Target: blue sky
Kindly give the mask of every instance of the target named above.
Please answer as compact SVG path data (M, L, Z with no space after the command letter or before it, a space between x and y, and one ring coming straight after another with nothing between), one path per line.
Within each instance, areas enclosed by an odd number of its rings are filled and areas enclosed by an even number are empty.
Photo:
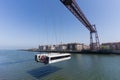
M62 42L62 43L77 42L88 44L89 44L89 32L66 8L59 0L0 0L0 49L14 49L29 48L38 47L38 45L51 44L56 44ZM109 42L116 42L120 41L120 35L119 37L120 31L120 4L119 6L120 0L76 0L78 4L88 19L91 23L92 24L96 24L100 40L100 43Z

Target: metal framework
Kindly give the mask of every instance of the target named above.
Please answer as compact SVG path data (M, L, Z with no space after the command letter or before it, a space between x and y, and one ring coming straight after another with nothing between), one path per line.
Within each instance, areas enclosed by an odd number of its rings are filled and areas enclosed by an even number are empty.
M68 8L75 17L90 31L90 49L93 50L98 50L100 46L99 44L99 40L97 32L95 25L91 25L91 24L87 19L78 5L75 0L60 0L66 7L67 8ZM95 41L96 41L94 44L93 39L93 32L95 35Z

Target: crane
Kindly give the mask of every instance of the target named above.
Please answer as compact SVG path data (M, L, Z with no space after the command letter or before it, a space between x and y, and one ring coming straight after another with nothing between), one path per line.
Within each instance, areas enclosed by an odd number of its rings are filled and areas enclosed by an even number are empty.
M84 14L78 5L75 0L60 0L72 14L85 26L90 32L90 50L99 50L100 47L98 34L97 33L96 26L95 25L91 25L91 24L85 16ZM96 41L94 44L93 38L93 34L95 34L95 41Z

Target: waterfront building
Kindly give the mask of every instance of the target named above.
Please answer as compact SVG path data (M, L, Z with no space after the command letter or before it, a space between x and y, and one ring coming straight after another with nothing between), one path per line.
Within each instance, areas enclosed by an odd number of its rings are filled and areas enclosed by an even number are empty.
M80 51L86 49L86 45L85 47L84 44L76 43L68 43L67 46L68 46L67 49L70 50L75 50Z
M42 51L46 51L51 50L53 50L51 51L56 50L56 45L41 45L43 46L39 46L39 50Z
M38 50L41 50L39 51L44 50L43 48L45 47L40 45L39 46Z
M87 50L91 47L88 46L80 43L67 43L69 44L65 44L51 45L43 45L39 46L39 50L42 51L51 51L49 50L53 51L57 51L55 50L59 51L63 51L68 50L73 51L77 50L75 51Z
M49 45L49 50L53 50L52 51L56 49L56 46L54 45Z
M59 50L67 50L67 44L60 44L59 46Z
M39 46L39 50L42 51L44 51L49 50L50 46L48 45L41 45L43 46Z
M110 43L102 43L101 48L101 49L114 50L120 50L120 42L112 42Z
M43 46L39 45L38 50L41 50L39 51L43 50Z
M68 43L67 46L68 46L67 49L70 50L75 50L76 48L77 43Z
M91 47L87 45L83 45L83 50L89 50L90 48Z

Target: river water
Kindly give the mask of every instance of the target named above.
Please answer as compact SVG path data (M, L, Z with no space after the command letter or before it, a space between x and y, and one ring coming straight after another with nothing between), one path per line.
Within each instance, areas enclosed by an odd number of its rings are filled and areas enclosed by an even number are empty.
M19 51L5 50L1 50L0 53L0 80L120 80L120 55L102 55L78 54L72 54L71 59L66 61L56 63L47 65L41 64L43 63L38 63L34 61L34 55L39 53L37 52L33 52Z

